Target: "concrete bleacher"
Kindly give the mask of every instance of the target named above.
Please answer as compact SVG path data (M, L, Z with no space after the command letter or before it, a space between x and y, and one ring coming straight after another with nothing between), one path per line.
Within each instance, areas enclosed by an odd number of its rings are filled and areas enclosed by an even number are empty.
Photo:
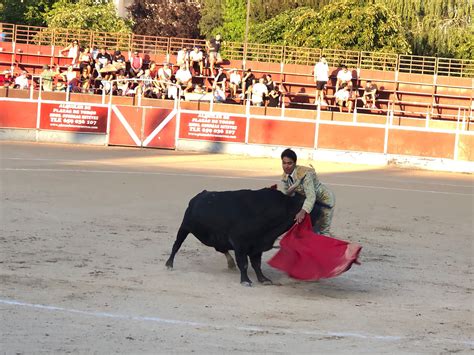
M315 109L315 86L312 73L314 64L321 54L325 55L330 65L331 77L327 87L328 106L323 109L334 110L333 100L337 71L341 64L346 64L353 73L353 86L361 96L366 80L371 80L378 84L377 110L363 109L361 101L355 98L356 108L362 112L384 114L391 108L396 116L442 120L456 120L460 113L472 118L472 111L474 87L474 60L467 60L399 55L392 53L379 53L307 48L296 48L268 45L233 43L227 43L223 46L224 68L251 69L257 77L269 73L275 82L280 83L284 90L283 103L287 109ZM38 74L45 64L66 67L70 60L59 53L72 39L78 39L82 46L107 46L110 50L121 49L127 58L127 53L136 50L156 63L175 62L176 53L181 47L198 45L205 48L205 41L197 39L172 38L126 34L97 33L81 30L53 29L0 23L0 72L6 69L17 71L25 69L32 74ZM205 79L208 83L212 82L209 73Z

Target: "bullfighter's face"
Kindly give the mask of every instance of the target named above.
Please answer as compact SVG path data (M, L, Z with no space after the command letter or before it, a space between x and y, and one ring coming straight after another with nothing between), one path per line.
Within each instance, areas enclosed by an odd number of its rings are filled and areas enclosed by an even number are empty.
M291 174L293 171L296 165L295 161L287 157L283 157L282 160L282 167L285 173L287 174Z

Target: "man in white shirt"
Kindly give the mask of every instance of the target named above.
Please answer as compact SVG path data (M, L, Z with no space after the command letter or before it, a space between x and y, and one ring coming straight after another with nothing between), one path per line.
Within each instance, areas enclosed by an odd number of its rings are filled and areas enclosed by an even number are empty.
M231 69L230 73L229 86L230 93L232 98L236 97L237 95L237 91L241 84L241 77L239 73L238 73L236 69Z
M186 47L183 46L182 49L177 52L177 57L176 62L177 66L182 67L180 66L185 65L187 70L189 67L189 53Z
M265 78L261 77L263 78L260 78L258 83L254 84L252 88L252 104L256 106L262 106L266 95L268 95L268 90L266 85L265 84Z
M200 49L200 48L196 46L190 54L189 56L190 62L190 64L194 71L194 75L202 75L203 71L203 53Z
M188 91L193 88L192 87L192 76L190 72L187 68L185 64L182 64L179 70L175 73L176 83L182 87L187 91Z
M168 87L171 82L172 72L170 68L168 63L164 63L162 69L161 67L158 71L158 78L156 78L160 81L157 83L158 87L164 91L167 91Z
M349 85L345 84L341 85L341 89L336 92L334 98L335 96L336 103L340 108L340 112L342 112L342 107L345 106L348 108L348 112L350 113L352 108L352 102L350 99L350 94Z
M315 64L314 71L314 78L316 85L316 93L315 104L321 104L324 99L324 93L323 91L329 79L329 68L325 57L321 55L319 62Z
M345 84L350 87L348 88L352 90L352 74L345 65L342 65L341 69L338 73L337 76L336 89L336 93L342 85Z
M20 76L18 76L15 80L14 84L14 88L23 89L28 89L29 85L29 83L26 71L22 71Z

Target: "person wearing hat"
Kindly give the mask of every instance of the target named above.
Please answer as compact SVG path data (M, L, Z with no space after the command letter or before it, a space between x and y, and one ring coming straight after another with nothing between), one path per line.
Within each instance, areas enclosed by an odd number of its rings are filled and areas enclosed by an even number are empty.
M189 57L190 61L190 65L192 68L196 77L196 75L198 76L202 75L203 71L203 54L200 48L201 47L195 46L193 50L190 54Z
M40 74L42 81L42 89L45 91L53 91L53 81L56 74L48 65L44 65L42 73Z
M283 192L288 195L292 195L297 193L305 197L302 208L295 216L295 221L300 224L308 213L310 215L314 233L330 236L330 228L335 205L335 197L332 191L319 181L317 174L312 166L309 167L297 165L297 155L293 150L288 148L281 153L281 157L283 172L282 176L283 188Z

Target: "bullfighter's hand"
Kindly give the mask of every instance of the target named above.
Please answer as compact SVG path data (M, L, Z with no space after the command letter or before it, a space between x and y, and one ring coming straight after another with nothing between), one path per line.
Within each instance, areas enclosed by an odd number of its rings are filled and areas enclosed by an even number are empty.
M295 217L295 221L298 223L301 223L304 219L306 215L306 211L302 209L303 210L301 210L297 213Z

